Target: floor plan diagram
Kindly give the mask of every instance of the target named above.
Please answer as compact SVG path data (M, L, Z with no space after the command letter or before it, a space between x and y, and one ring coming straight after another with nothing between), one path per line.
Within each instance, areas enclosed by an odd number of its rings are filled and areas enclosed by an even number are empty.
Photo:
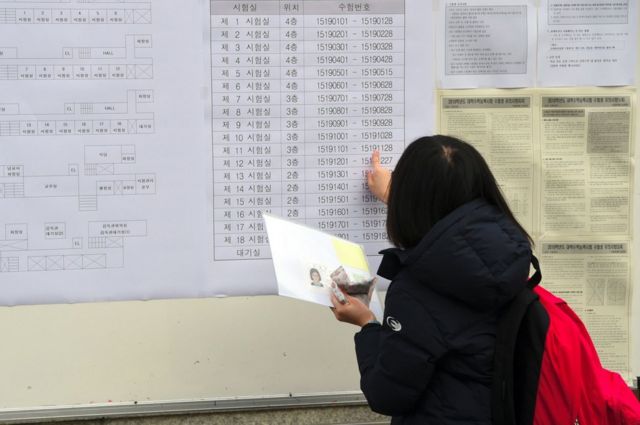
M25 52L20 47L12 47L0 46L0 80L109 80L132 79L153 79L153 58L149 57L152 44L152 35L126 35L124 45L96 47L87 46L77 47L61 47L53 54L43 57Z
M45 1L14 0L0 2L0 24L94 24L98 25L113 24L151 24L152 20L151 5L150 1L125 0L113 1L77 0Z
M154 117L153 112L149 112L149 105L153 103L153 91L147 90L129 90L125 101L107 102L88 102L66 103L58 111L31 113L23 113L21 103L4 103L0 100L0 137L15 136L49 136L149 134L154 132Z
M42 271L123 267L125 239L133 237L144 237L148 234L146 220L87 220L78 215L76 222L54 221L38 223L0 223L0 257L0 272ZM101 146L85 146L84 151L84 163L62 164L59 174L38 174L27 165L21 164L0 165L0 200L20 202L46 199L53 209L58 202L60 210L64 210L64 204L74 204L79 212L99 211L99 199L117 197L129 197L156 195L156 173L141 173L136 171L136 153L134 145L105 145Z
M101 221L88 223L86 236L78 236L66 233L66 222L47 222L35 230L25 223L6 223L0 231L0 273L9 272L56 271L65 270L120 268L124 266L125 239L132 237L146 237L146 221Z
M209 4L200 1L179 3L167 0L0 0L0 305L116 299L135 299L198 294L202 290L205 261L200 259L206 249L206 200L208 144L203 96L208 62L200 21L206 20Z

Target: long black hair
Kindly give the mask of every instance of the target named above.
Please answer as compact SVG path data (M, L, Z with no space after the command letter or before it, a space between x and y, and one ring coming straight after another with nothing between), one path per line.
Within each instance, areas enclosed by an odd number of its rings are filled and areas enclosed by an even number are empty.
M495 206L510 219L531 242L531 237L515 218L499 188L497 183L486 162L477 150L468 143L450 136L436 135L417 139L406 148L393 171L388 198L387 231L389 238L394 245L403 248L410 248L416 245L436 223L457 208L475 199L480 198Z

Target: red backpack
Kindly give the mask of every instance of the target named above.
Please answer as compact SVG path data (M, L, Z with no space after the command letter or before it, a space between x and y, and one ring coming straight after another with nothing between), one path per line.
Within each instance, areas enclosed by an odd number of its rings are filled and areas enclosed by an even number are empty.
M603 368L591 339L584 325L564 300L553 295L538 285L541 275L537 258L531 257L536 273L529 279L529 284L506 309L498 324L492 388L492 424L500 425L640 425L640 403L620 375Z

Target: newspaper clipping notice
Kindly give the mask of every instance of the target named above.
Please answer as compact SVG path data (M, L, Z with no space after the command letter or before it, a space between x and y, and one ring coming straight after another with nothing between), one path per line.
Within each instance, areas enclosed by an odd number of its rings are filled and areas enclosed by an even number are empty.
M557 96L542 95L541 100L540 142L542 159L542 234L554 234L606 235L611 234L630 236L632 183L631 140L631 95Z
M629 242L614 242L610 241L590 242L581 241L577 242L559 241L555 242L541 242L537 248L541 255L544 280L543 285L568 302L574 310L578 313L588 329L603 363L606 367L622 373L629 370L629 321L628 316L631 260L629 246Z
M440 98L440 131L445 134L456 136L473 144L490 164L494 173L516 216L527 229L534 228L533 205L534 183L534 139L533 134L534 120L531 94L508 96L499 95L493 96L448 95Z
M491 167L515 215L536 241L535 251L541 261L544 286L568 302L584 321L595 343L605 367L617 371L630 381L630 304L633 239L632 235L633 199L634 116L635 94L630 90L602 88L578 90L567 89L475 90L440 91L438 97L438 125L440 133L456 136L473 144L483 155Z

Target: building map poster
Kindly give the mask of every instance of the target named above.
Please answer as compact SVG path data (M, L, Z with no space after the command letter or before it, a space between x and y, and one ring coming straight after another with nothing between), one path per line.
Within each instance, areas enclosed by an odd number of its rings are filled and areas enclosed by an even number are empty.
M478 146L493 167L518 217L534 232L547 277L569 266L582 271L578 290L558 274L554 281L583 308L597 336L622 335L611 343L616 352L628 353L633 251L634 154L636 93L614 89L600 93L568 88L507 94L448 91L436 98L435 87L447 88L599 85L603 74L609 86L633 84L637 31L636 2L532 1L308 0L189 0L28 1L0 1L0 188L0 305L276 294L276 283L261 212L271 213L361 244L375 270L380 249L386 248L385 207L367 192L365 174L373 150L380 150L383 165L392 168L408 142L437 131L461 135ZM629 370L629 357L604 357L619 371ZM584 32L582 24L597 19L606 23L591 35ZM502 45L508 28L518 28L517 35ZM614 317L616 333L601 323ZM565 40L559 30L577 35Z
M431 20L431 8L422 3L397 0L350 2L327 0L192 1L178 3L165 0L95 2L73 1L63 3L10 1L0 2L0 115L0 303L8 305L109 300L268 294L275 294L275 282L261 211L271 212L361 243L372 256L386 246L385 207L370 195L363 183L373 149L381 150L384 164L392 167L407 141L433 132L434 120L431 64L433 36L423 25ZM408 54L426 48L423 55Z

